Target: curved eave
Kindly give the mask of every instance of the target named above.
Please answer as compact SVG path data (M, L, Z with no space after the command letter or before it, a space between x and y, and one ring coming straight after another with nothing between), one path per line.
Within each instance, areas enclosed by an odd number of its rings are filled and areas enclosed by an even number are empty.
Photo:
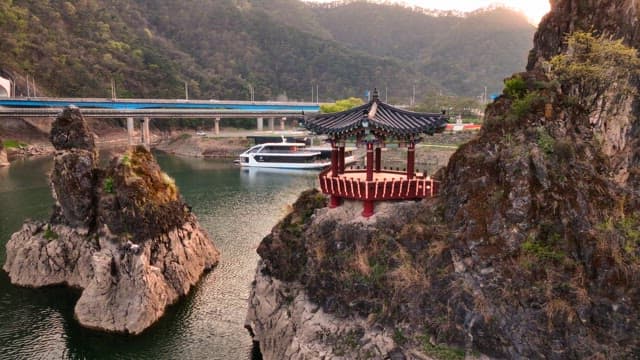
M368 119L371 129L380 129L390 136L405 138L422 134L432 135L437 132L443 131L448 123L448 117L441 114L411 112L390 106L377 100L372 101L359 107L342 112L312 116L305 119L303 126L314 133L328 135L334 137L351 136L363 130L362 121L366 118L365 114L369 114L374 101L378 103L373 118Z

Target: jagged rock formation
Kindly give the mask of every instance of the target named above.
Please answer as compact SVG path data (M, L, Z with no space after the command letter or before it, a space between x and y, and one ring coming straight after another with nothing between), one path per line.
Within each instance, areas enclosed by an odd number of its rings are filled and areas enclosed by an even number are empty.
M51 176L52 192L56 202L51 220L47 223L27 221L19 232L15 233L7 244L7 259L4 267L14 284L34 287L61 284L84 289L75 309L75 314L81 324L92 328L138 334L162 316L166 307L176 302L180 296L186 295L204 272L217 264L219 253L188 207L182 200L172 178L161 171L150 152L142 147L131 149L121 156L113 159L106 169L99 168L94 139L78 109L68 107L58 118L52 127L51 140L57 151Z
M484 127L477 138L462 146L452 157L444 173L441 197L420 203L387 204L392 209L365 220L345 210L326 210L307 193L294 207L294 211L264 239L258 250L262 260L250 304L248 321L267 358L306 358L321 354L351 358L417 358L421 356L459 358L477 351L493 358L605 359L640 358L640 213L638 186L640 147L637 138L640 128L636 95L616 93L617 80L604 93L610 102L596 101L591 108L580 105L579 96L590 96L588 87L580 89L557 79L544 63L565 50L564 34L583 29L622 39L638 50L638 2L554 0L552 13L541 23L527 73L516 74L507 84L519 84L517 89L510 88L487 109ZM308 337L306 312L301 311L301 293L328 315L348 322L366 319L366 324L355 332L329 327ZM366 334L375 329L392 337L393 343L379 352L363 354L356 350L368 343ZM334 340L347 339L351 346L346 350ZM277 333L282 343L272 340Z
M0 167L8 166L9 164L6 151L5 151L2 139L0 137Z

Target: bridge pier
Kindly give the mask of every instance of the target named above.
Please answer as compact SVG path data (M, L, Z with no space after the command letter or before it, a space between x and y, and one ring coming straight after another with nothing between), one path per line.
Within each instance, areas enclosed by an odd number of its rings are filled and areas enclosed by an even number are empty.
M127 124L128 142L129 146L133 146L134 144L134 119L131 117L127 117Z
M274 130L274 120L276 119L272 118L269 118L268 121L269 127L269 129L272 133Z
M285 123L287 118L286 117L282 117L280 120L280 130L283 131L285 130Z
M214 133L215 135L219 135L220 133L220 118L215 118L214 121Z
M262 117L258 117L257 120L257 131L263 131L263 119Z
M150 118L146 117L144 117L142 123L142 142L144 146L148 149L150 149L150 132L149 128Z

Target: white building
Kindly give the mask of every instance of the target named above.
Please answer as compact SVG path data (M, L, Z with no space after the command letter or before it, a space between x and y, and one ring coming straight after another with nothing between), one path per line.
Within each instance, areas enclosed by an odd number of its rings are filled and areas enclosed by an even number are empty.
M12 84L10 80L2 77L0 77L0 98L5 97L11 97L12 95Z

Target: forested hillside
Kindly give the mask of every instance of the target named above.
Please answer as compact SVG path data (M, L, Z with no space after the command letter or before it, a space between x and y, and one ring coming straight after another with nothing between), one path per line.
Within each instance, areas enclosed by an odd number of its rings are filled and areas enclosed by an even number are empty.
M184 82L188 83L191 98L247 99L250 85L254 88L256 100L283 98L310 100L312 86L318 85L321 100L363 95L364 90L375 86L388 88L391 97L404 101L410 96L414 84L420 94L435 89L462 95L476 95L486 85L493 90L501 87L501 79L524 65L534 30L523 18L505 10L492 10L463 18L452 16L437 17L396 6L350 3L337 7L317 7L295 0L196 0L181 2L165 0L0 0L0 30L4 37L0 44L0 70L16 80L18 94L27 95L27 76L36 81L38 95L97 97L110 97L113 78L119 97L184 97Z

